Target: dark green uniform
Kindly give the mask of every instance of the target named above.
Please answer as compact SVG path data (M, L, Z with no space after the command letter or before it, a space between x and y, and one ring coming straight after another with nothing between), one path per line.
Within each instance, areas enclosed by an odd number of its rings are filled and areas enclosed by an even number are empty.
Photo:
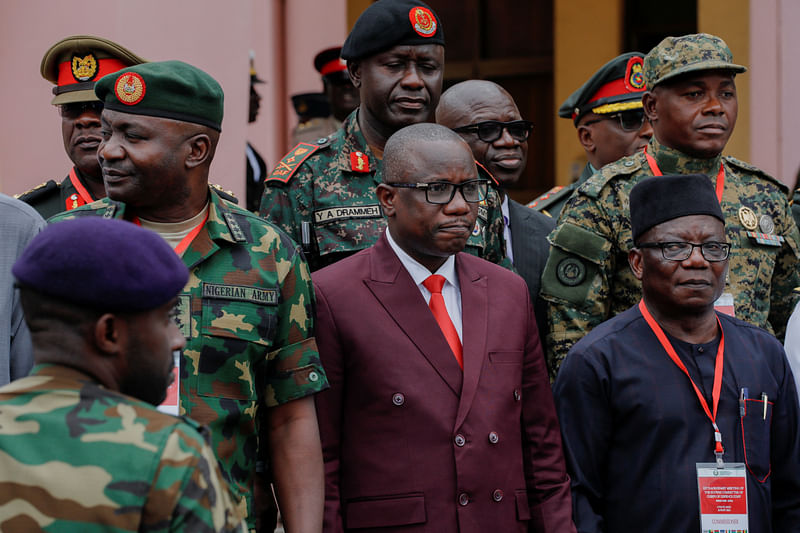
M375 193L376 186L381 182L382 165L369 148L358 126L356 109L345 121L342 128L332 135L313 144L301 143L285 156L267 179L261 202L260 215L281 228L302 245L312 271L324 267L375 243L387 225ZM464 251L510 268L510 263L505 255L502 214L498 194L490 186L490 195L479 207L479 214L475 229Z
M257 216L222 199L211 189L208 221L181 257L190 271L189 281L179 299L178 320L187 341L180 367L180 413L209 426L212 432L212 445L237 497L247 499L248 522L253 524L252 490L259 445L257 429L257 410L278 405L313 394L327 387L327 379L320 364L313 332L313 290L307 265L297 245L286 235ZM79 216L103 216L107 218L125 218L125 205L107 198L53 218L51 222Z
M557 220L564 206L575 190L591 177L594 172L593 168L588 162L578 180L566 186L557 186L537 198L533 201L526 205L540 212Z
M72 182L71 177L72 175L89 195L89 189L84 178L77 168L73 168L71 175L66 177L59 183L54 180L50 180L26 192L16 196L20 200L32 206L42 217L46 219L64 211L73 209L88 203ZM96 200L91 197L91 201Z
M541 295L548 303L548 363L553 377L572 345L597 325L636 304L641 296L641 286L628 267L628 252L633 246L629 217L629 192L637 182L654 176L643 152L624 158L603 168L580 187L567 203L561 214L557 228L550 236L551 252L543 275ZM726 235L732 246L729 262L729 274L724 291L734 297L735 316L783 337L787 321L798 298L792 290L800 284L798 249L800 237L787 201L788 190L783 184L754 167L728 156L707 160L695 159L659 144L653 136L647 149L664 174L705 173L716 184L720 161L725 167L725 185L721 204L726 220Z
M190 419L181 419L160 412L146 403L103 387L87 375L68 367L57 365L42 365L34 368L32 374L0 388L0 509L0 530L9 532L20 531L62 532L66 531L97 532L179 531L184 532L245 532L245 526L207 440L209 432Z

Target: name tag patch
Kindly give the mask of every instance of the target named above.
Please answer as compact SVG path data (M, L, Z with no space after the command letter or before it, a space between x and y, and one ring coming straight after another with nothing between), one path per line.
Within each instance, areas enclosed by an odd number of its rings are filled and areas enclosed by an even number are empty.
M263 289L254 287L204 283L203 286L203 298L235 300L265 305L277 305L278 301L278 289Z
M336 221L357 218L379 218L383 216L379 204L374 205L354 206L344 206L318 210L314 212L315 224L323 224Z

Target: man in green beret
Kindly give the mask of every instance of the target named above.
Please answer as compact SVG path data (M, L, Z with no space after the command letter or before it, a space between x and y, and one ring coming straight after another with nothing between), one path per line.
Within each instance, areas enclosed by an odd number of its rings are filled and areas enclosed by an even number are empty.
M588 161L578 180L566 186L556 186L527 205L557 219L564 205L575 190L602 167L623 157L631 155L644 148L652 135L652 127L644 117L641 100L645 88L643 72L643 53L631 52L616 57L601 67L587 82L568 97L558 110L558 117L571 119L576 128L577 138L584 150Z
M444 34L440 18L424 3L414 0L379 0L368 7L358 19L342 48L341 57L346 60L350 78L360 94L360 106L348 116L340 130L314 143L300 143L284 157L267 179L260 209L261 216L276 224L301 244L313 271L375 244L387 224L374 191L382 181L382 153L387 139L395 132L408 125L431 121L441 93L444 65ZM502 236L502 220L497 195L495 191L479 209L478 221L465 251L497 263L506 261Z
M59 183L52 179L18 196L23 201L31 205L45 218L96 200L106 196L101 169L97 159L97 148L101 140L100 129L100 115L104 104L96 97L93 89L96 81L107 75L128 66L143 63L145 60L117 43L101 37L78 35L62 39L49 48L43 57L40 68L42 77L54 84L52 105L57 107L61 116L62 134L65 151L74 165L68 176Z
M124 219L155 231L171 244L190 271L189 280L179 297L176 315L187 344L180 362L179 412L211 427L213 447L251 528L261 507L254 497L256 461L268 449L280 509L288 531L320 531L323 500L323 471L313 394L328 386L319 359L313 333L313 293L309 271L299 248L288 236L261 218L221 198L208 184L209 167L218 143L223 115L223 91L217 82L202 70L177 60L137 65L101 79L94 89L105 105L101 119L103 140L97 151L109 197L50 220L90 215Z
M644 61L645 91L642 102L654 134L645 150L604 167L577 190L564 207L556 230L550 235L551 250L542 281L542 297L548 301L548 349L552 377L572 345L595 326L635 304L641 296L641 285L628 268L627 256L633 246L629 217L629 192L641 180L664 174L706 174L713 184L725 218L727 239L732 245L728 277L716 308L765 329L782 338L797 297L792 291L799 285L798 244L800 237L787 202L788 187L757 168L722 153L735 126L738 110L735 75L747 69L734 63L732 54L722 39L705 33L666 38L648 53Z

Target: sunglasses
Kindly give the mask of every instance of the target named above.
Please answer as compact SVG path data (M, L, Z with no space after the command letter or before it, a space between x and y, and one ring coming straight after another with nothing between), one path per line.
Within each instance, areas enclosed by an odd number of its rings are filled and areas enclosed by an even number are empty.
M90 111L99 115L102 111L104 106L103 102L99 101L93 101L91 102L79 102L63 104L58 106L59 110L61 116L72 120L76 119L86 112Z
M602 116L602 117L585 122L583 125L589 125L606 120L617 120L624 131L633 131L638 130L642 127L645 118L643 110L630 110Z
M507 122L491 121L486 121L456 128L453 131L460 133L477 133L478 138L482 141L488 143L496 142L502 135L504 130L508 131L509 135L518 142L526 142L533 127L533 122L522 120Z

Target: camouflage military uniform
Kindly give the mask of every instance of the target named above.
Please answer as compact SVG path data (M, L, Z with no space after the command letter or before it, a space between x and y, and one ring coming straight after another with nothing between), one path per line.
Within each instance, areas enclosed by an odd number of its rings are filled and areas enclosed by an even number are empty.
M180 413L209 426L212 432L212 444L236 496L248 500L248 522L253 523L252 488L259 444L257 436L257 411L310 395L327 387L327 380L319 360L313 334L313 291L307 266L296 244L285 235L255 215L223 200L212 189L208 221L181 258L190 270L190 278L179 300L179 324L187 340L180 369ZM50 219L54 221L85 215L125 218L125 203L112 202L107 198Z
M793 217L799 228L800 226L800 189L796 189L794 192L791 203L791 208Z
M382 167L369 148L358 126L356 109L345 121L342 128L326 139L321 139L315 144L300 144L285 157L267 179L261 202L260 215L284 230L297 242L301 243L312 271L324 267L376 243L386 224L374 190L381 180ZM490 187L490 196L479 208L479 214L475 229L464 251L510 268L510 263L505 255L502 214L498 194Z
M126 531L244 532L244 526L212 450L199 430L208 432L193 421L180 419L160 412L145 402L108 390L77 370L59 365L42 365L34 368L32 374L0 388L0 510L0 530L7 533L41 531L121 532Z
M557 220L564 206L574 191L578 189L581 185L591 177L594 172L593 168L588 162L578 180L566 186L558 186L554 188L527 204L527 206Z
M598 324L634 305L641 297L641 286L629 268L627 256L633 246L629 217L629 194L634 185L643 179L653 176L644 153L640 152L606 166L588 180L566 204L556 229L550 236L551 251L542 279L542 296L548 303L548 364L553 377L571 346ZM725 185L721 204L726 220L726 235L732 246L725 292L733 294L736 317L766 329L781 337L796 300L792 290L800 284L798 268L798 245L800 235L789 210L786 187L757 168L727 156L708 160L697 160L659 144L653 136L647 149L655 158L662 173L705 173L715 184L721 159L725 170ZM760 229L745 228L742 212L746 209L755 214L751 218L763 223Z

